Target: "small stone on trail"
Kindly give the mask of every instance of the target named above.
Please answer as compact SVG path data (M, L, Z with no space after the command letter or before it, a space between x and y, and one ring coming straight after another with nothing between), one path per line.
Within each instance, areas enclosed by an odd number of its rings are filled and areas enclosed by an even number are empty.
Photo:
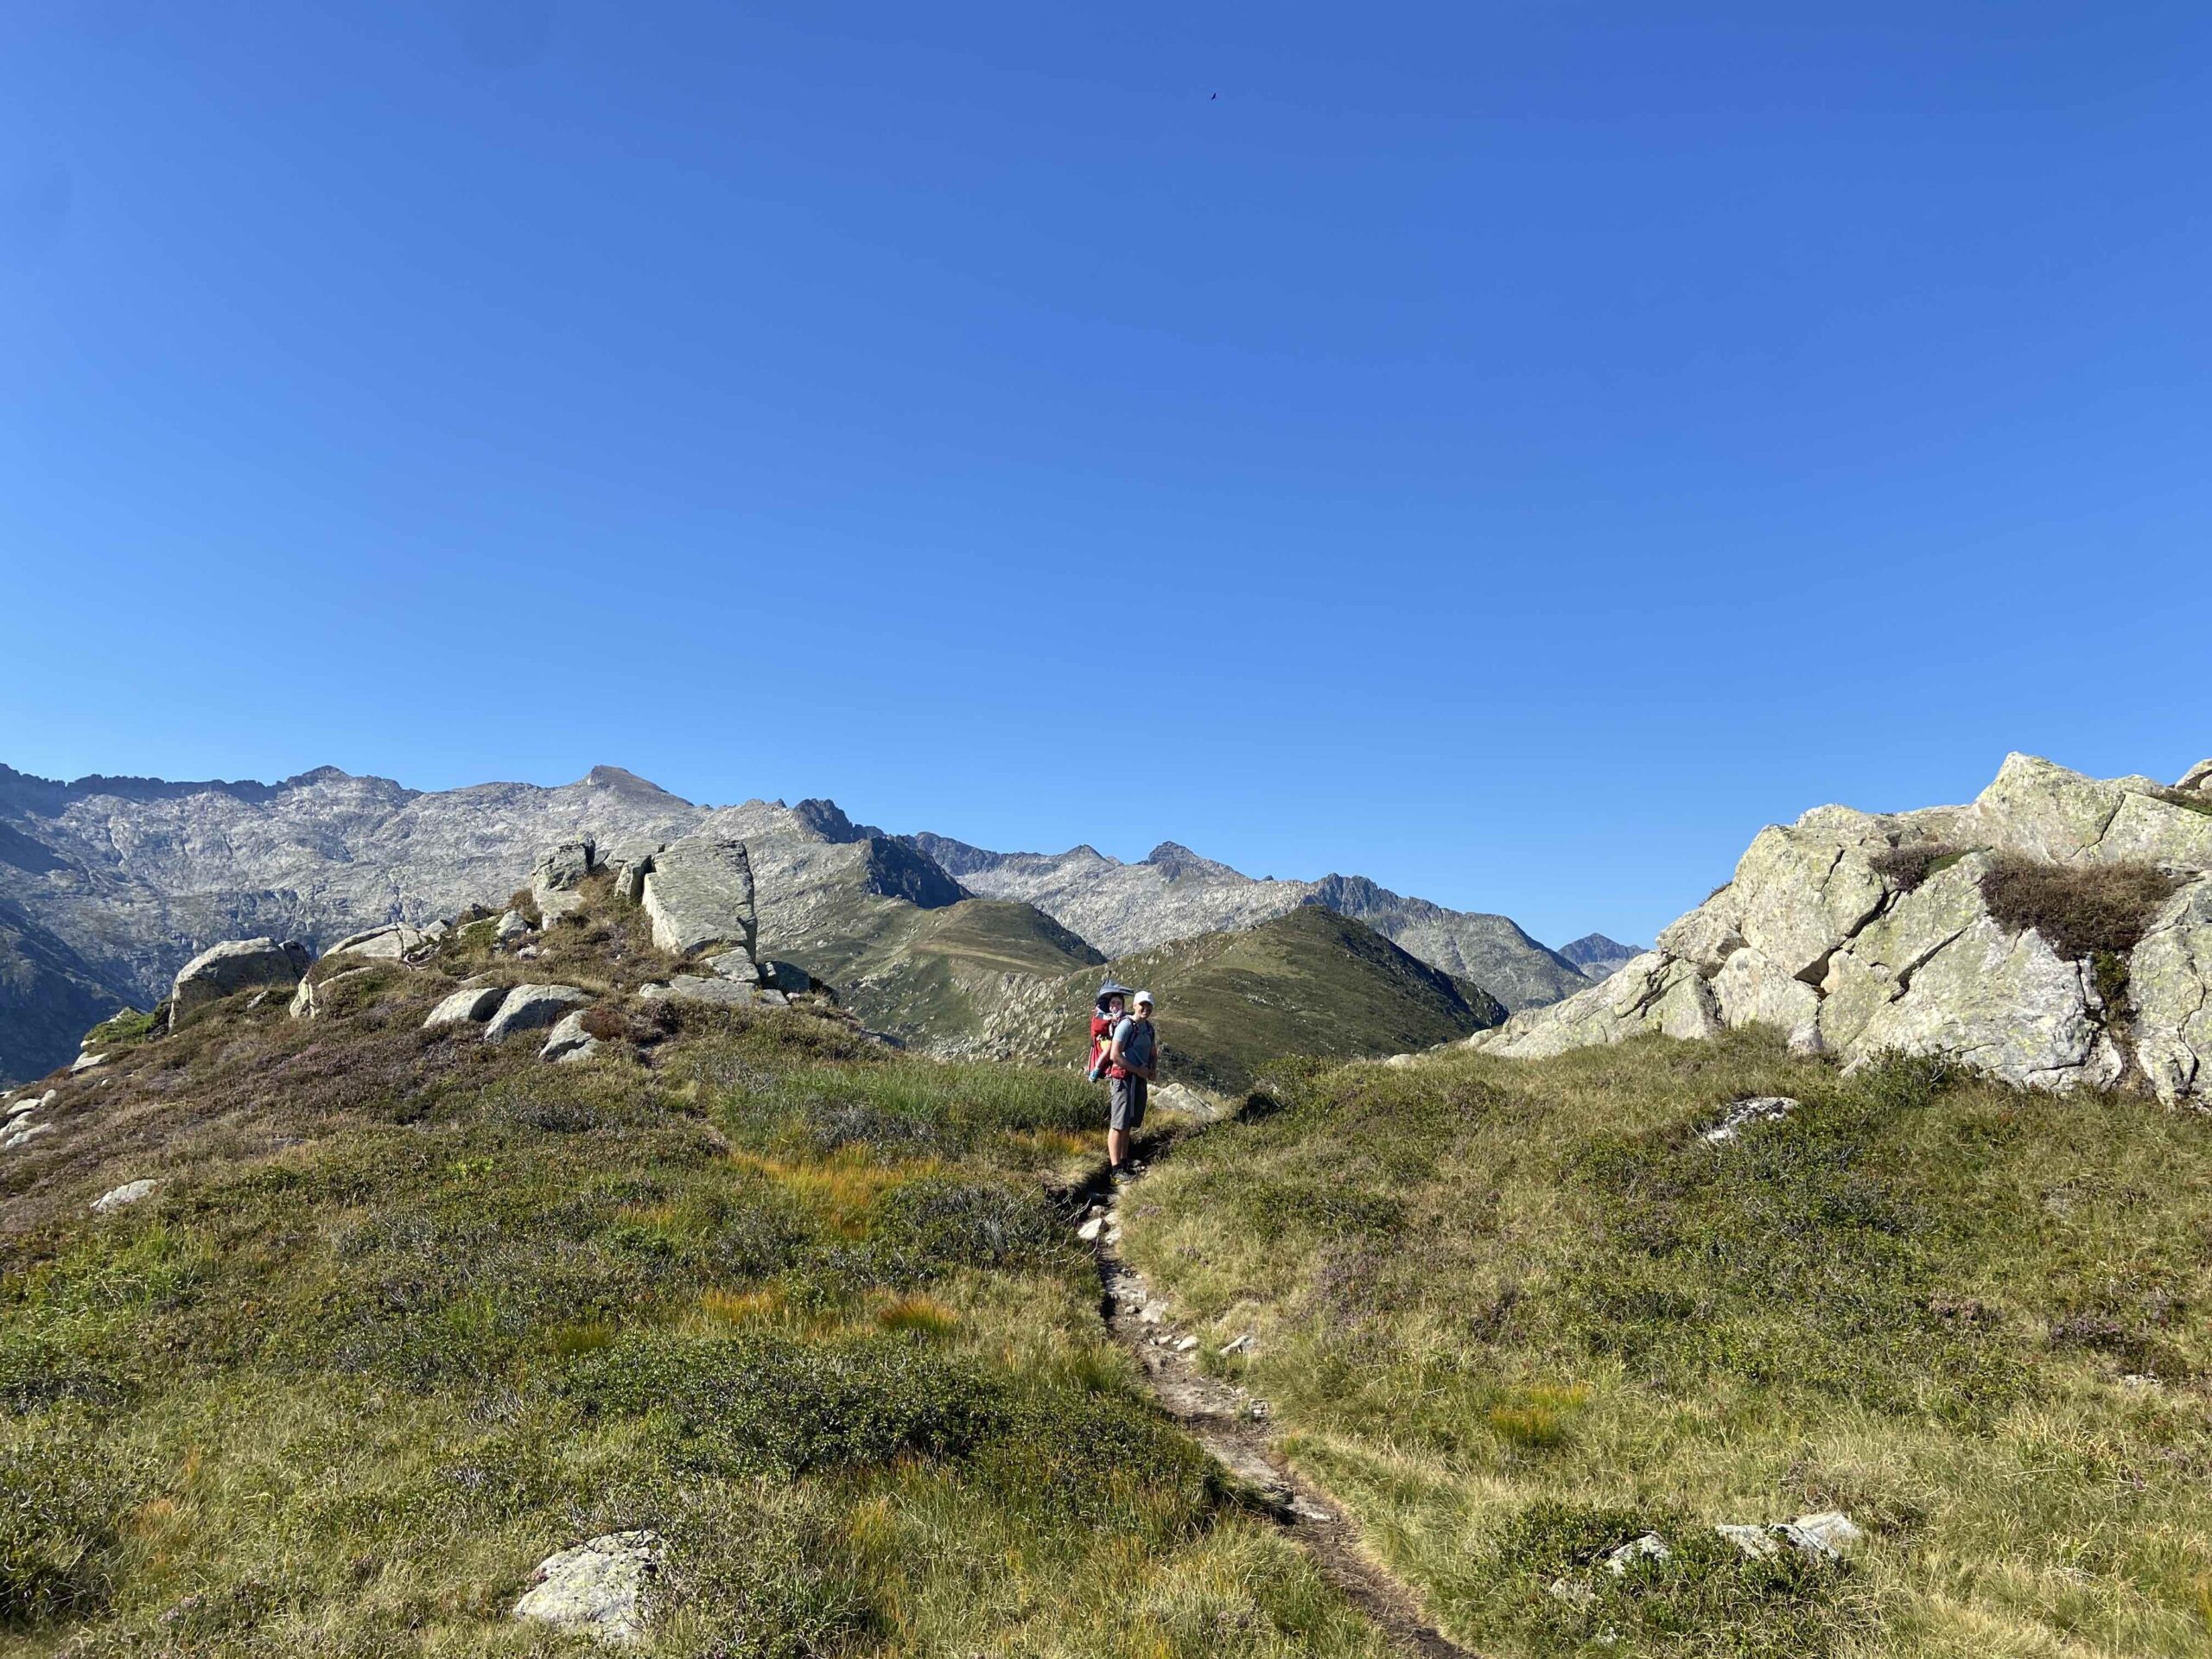
M1094 1217L1081 1225L1077 1230L1077 1237L1086 1243L1096 1241L1100 1236L1104 1228L1104 1217Z
M643 1637L643 1593L647 1582L658 1572L663 1542L658 1534L639 1529L602 1535L547 1558L537 1569L532 1587L518 1601L513 1611L516 1618L541 1620L568 1630L619 1643L632 1643Z
M1243 1332L1223 1346L1222 1351L1224 1357L1248 1351L1252 1348L1254 1339L1251 1332Z
M1193 1335L1187 1335L1173 1343L1173 1348L1177 1352L1186 1353L1195 1351L1199 1346L1198 1338Z
M156 1189L157 1182L143 1179L126 1183L112 1189L92 1203L90 1211L96 1215L105 1215L137 1202L149 1195Z

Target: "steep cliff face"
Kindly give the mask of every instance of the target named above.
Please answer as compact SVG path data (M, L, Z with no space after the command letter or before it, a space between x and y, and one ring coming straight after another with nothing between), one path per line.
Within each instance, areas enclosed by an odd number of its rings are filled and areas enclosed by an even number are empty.
M1753 1023L1780 1028L1796 1048L1856 1064L1887 1051L1938 1054L1971 1064L2014 1084L2060 1089L2139 1084L2170 1102L2212 1090L2212 765L2199 766L2173 787L2141 776L2098 781L2037 758L2015 753L1974 803L1885 816L1827 805L1755 837L1729 883L1601 985L1472 1039L1492 1052L1529 1058L1649 1032L1693 1038Z
M1173 842L1163 843L1143 861L1128 865L1083 845L1060 855L1001 854L926 832L909 839L973 892L1032 903L1112 957L1149 950L1172 941L1250 926L1309 905L1361 921L1428 965L1474 982L1513 1010L1541 1006L1585 989L1589 981L1575 963L1547 949L1502 915L1453 911L1419 899L1403 897L1363 877L1332 874L1316 881L1256 880Z

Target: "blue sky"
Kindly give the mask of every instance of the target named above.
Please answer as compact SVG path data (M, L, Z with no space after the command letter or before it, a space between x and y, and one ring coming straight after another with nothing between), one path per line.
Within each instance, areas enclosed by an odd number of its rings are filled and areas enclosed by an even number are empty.
M277 777L327 762L431 787L624 765L696 800L831 794L859 817L1001 846L1142 853L1169 836L1260 874L1355 871L1455 906L1503 910L1554 942L1593 929L1643 940L1719 880L1757 827L1833 798L1879 809L1967 797L2018 747L2095 772L2173 774L2212 749L2210 11L2186 5L694 5L515 0L296 7L24 0L0 12L0 568L11 666L0 678L0 760L33 772Z

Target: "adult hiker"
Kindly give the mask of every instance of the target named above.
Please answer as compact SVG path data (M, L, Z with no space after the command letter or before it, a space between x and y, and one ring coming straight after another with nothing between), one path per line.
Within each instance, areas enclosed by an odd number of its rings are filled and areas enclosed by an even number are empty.
M1156 1066L1156 1039L1152 1020L1154 1004L1149 991L1139 991L1133 1001L1132 1011L1114 1027L1109 1052L1109 1121L1107 1138L1109 1165L1115 1177L1125 1177L1131 1172L1129 1154L1132 1134L1142 1126L1149 1086Z

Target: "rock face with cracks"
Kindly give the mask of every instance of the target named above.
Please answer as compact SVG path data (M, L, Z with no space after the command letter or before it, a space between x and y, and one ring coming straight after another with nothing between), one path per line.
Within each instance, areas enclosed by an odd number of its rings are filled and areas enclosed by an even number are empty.
M2202 763L2171 788L2143 776L2100 781L2034 757L2015 753L1972 804L1877 815L1828 805L1759 832L1726 887L1662 932L1655 950L1634 958L1599 986L1471 1039L1471 1045L1510 1058L1535 1058L1651 1032L1691 1039L1753 1024L1777 1029L1798 1052L1831 1055L1853 1066L1890 1051L1962 1060L2015 1084L2047 1088L2142 1086L2168 1103L2212 1095L2212 762ZM2152 870L2170 892L2122 949L2070 951L2063 925L2022 925L1993 911L1987 893L1992 874L2024 863L2093 882L2101 869Z

